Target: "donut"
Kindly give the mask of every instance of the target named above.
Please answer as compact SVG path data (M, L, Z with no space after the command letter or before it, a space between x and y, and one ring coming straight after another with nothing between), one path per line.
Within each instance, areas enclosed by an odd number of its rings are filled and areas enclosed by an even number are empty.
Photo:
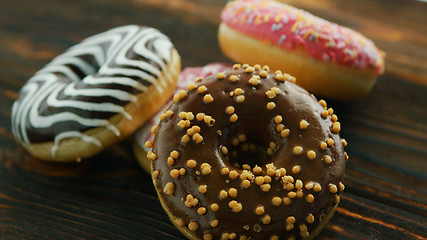
M156 112L173 93L180 70L180 56L168 38L157 30L152 28L134 25L128 25L115 28L88 38L59 55L27 81L19 93L19 97L14 103L12 109L12 131L17 141L23 145L31 155L42 160L58 162L78 161L96 154L130 135Z
M174 225L189 239L311 239L316 236L331 218L340 200L340 194L344 189L343 180L347 155L344 148L347 143L339 134L341 127L338 118L324 100L317 101L316 97L294 83L295 78L281 71L271 72L268 66L235 64L232 70L217 73L188 85L188 91L181 91L174 96L174 103L170 106L154 131L155 135L154 141L147 141L146 146L152 149L146 154L152 165L152 179L162 205Z
M224 54L233 60L239 62L246 62L250 64L258 63L267 64L274 70L284 70L298 79L298 84L311 92L323 97L336 100L347 101L358 99L368 94L374 85L378 76L384 73L384 53L378 49L373 42L361 34L350 29L317 17L307 12L279 2L266 0L242 0L238 1L231 1L223 10L221 16L222 21L219 27L219 44Z
M155 115L133 134L133 145L134 155L140 165L147 173L151 173L151 162L147 159L146 155L150 150L145 145L145 141L153 141L154 136L151 132L152 127L158 125L160 118L167 109L172 102L172 98ZM223 63L210 63L205 66L201 67L188 67L182 70L180 74L178 79L176 88L174 93L178 93L181 90L187 90L187 85L193 82L196 78L200 77L204 77L221 72L227 69L231 69L231 65Z

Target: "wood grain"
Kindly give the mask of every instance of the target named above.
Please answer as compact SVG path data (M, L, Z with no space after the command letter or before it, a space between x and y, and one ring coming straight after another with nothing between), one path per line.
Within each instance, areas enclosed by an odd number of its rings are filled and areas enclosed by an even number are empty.
M97 156L79 163L60 165L41 162L31 157L15 142L10 130L10 108L19 90L28 78L51 59L82 39L115 26L133 23L156 27L169 36L181 54L184 66L198 66L217 61L227 61L220 51L216 41L216 32L220 12L226 1L208 0L193 1L187 0L168 1L164 0L84 0L70 1L62 0L22 1L4 0L0 2L0 219L0 239L185 239L172 225L160 206L149 176L140 169L132 155L131 142L127 140ZM356 29L374 40L380 48L387 52L385 75L381 77L372 92L364 99L353 103L328 102L338 115L343 128L341 134L349 143L347 150L350 156L345 182L346 188L335 216L317 239L427 239L427 123L427 29L427 4L415 1L394 0L358 1L330 0L288 0L293 4L323 17Z

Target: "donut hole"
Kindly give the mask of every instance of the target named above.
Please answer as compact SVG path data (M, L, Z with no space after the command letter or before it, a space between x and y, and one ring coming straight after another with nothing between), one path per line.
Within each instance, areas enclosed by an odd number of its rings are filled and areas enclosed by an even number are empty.
M243 169L249 170L248 168L252 169L256 166L264 166L270 162L270 156L274 154L278 147L274 142L270 142L262 141L262 139L243 133L239 133L226 138L228 141L219 148L227 165L231 166L235 168L245 170Z

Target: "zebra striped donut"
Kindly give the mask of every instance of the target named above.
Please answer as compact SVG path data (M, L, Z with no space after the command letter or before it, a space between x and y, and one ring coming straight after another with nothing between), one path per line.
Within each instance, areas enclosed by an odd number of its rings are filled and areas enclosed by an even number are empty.
M20 90L19 95L12 108L12 131L15 137L32 155L43 160L64 162L73 161L92 156L128 136L154 114L173 93L180 70L180 58L173 45L168 38L156 29L133 25L115 28L88 38L79 43L60 55L29 79L25 86Z

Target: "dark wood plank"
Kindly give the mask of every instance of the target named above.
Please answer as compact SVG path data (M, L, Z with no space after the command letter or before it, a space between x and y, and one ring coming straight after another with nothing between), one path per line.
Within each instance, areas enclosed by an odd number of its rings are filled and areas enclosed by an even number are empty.
M185 239L172 225L159 204L149 176L140 169L133 157L130 139L91 159L78 163L61 165L44 163L32 158L14 140L10 130L10 109L18 91L28 78L52 58L85 37L115 26L133 23L153 26L170 36L181 54L184 66L199 66L211 62L227 60L221 53L216 42L216 31L220 12L226 0L192 0L148 0L120 1L114 0L68 1L64 0L22 1L4 0L0 2L0 126L0 239ZM318 239L427 239L427 231L427 85L427 24L427 4L415 1L393 0L359 1L329 0L288 0L294 5L308 10L318 15L356 29L375 40L378 46L387 52L386 74L380 78L372 93L364 99L351 103L328 102L338 115L343 127L342 135L349 143L347 150L350 156L345 182L346 188L335 216Z

